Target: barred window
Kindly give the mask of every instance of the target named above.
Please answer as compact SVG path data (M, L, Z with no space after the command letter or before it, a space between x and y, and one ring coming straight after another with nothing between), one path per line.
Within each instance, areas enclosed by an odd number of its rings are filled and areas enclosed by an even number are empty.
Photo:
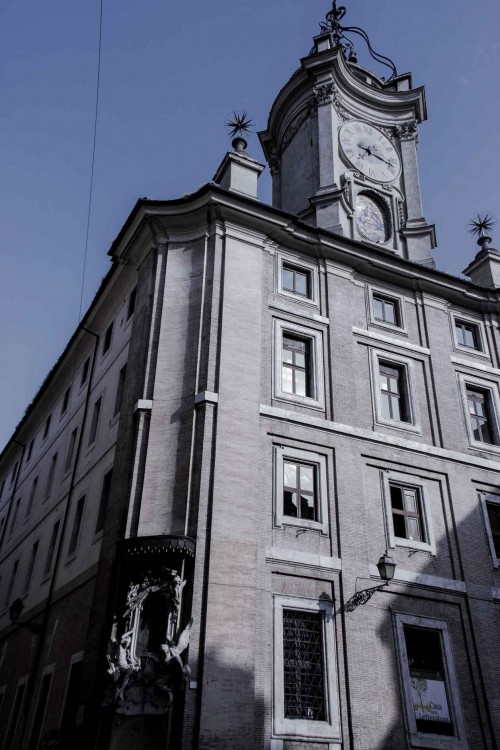
M286 719L302 719L320 721L326 721L324 669L323 665L322 614L317 612L283 609L283 640L284 714Z

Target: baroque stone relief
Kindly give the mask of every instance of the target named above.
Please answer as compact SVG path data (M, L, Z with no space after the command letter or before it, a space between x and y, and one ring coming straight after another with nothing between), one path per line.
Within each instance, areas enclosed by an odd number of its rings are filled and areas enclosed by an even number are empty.
M414 139L418 142L418 128L417 123L414 119L413 121L395 125L393 130L397 137L401 140L405 140Z
M137 715L142 714L164 714L168 711L177 690L185 686L189 678L190 668L181 658L189 643L193 620L179 633L177 628L182 590L186 584L174 569L163 569L159 575L146 574L139 583L130 583L127 590L125 610L120 618L115 619L107 650L109 684L104 705L113 707L117 714Z

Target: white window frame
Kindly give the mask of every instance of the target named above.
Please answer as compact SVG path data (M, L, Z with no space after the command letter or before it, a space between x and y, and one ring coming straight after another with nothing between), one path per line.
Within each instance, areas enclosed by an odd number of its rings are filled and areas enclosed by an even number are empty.
M435 539L431 517L430 506L424 481L418 477L412 475L394 472L383 471L382 475L383 485L383 498L385 513L388 546L393 549L401 547L427 552L436 557L437 552ZM416 489L419 495L421 514L421 524L426 542L399 537L395 536L392 514L392 508L390 490L390 484L395 484Z
M450 311L450 322L451 332L454 350L485 359L490 359L485 328L483 319L472 317L468 314L462 314L458 311ZM460 344L457 339L456 324L456 320L474 325L478 331L480 345L480 349L474 349Z
M482 451L488 451L500 454L500 423L499 419L500 411L500 399L498 383L494 381L467 375L463 373L457 373L466 430L470 447L478 449ZM488 391L490 396L489 403L491 422L491 427L495 440L494 444L479 441L475 440L473 435L468 406L467 391L467 386L484 391Z
M323 362L323 335L321 331L279 319L274 319L274 371L273 375L274 385L274 397L279 399L323 410L325 404ZM310 358L311 388L313 396L302 396L285 392L282 388L282 352L283 336L286 332L299 337L310 340Z
M327 466L327 457L323 454L280 445L274 447L275 486L274 521L276 527L295 526L319 531L323 534L328 535L329 531L328 503ZM285 459L290 459L302 463L306 463L315 466L316 478L316 490L317 494L316 503L319 519L318 521L291 517L284 514L283 509L283 467Z
M333 603L327 601L274 595L274 682L273 705L273 736L283 738L301 738L306 740L341 741L341 733L337 674L338 676L335 642L335 621L333 615ZM284 687L283 650L283 609L322 613L323 633L323 660L326 714L328 718L324 721L286 719L284 715Z
M421 433L421 429L414 372L414 361L408 358L392 352L379 349L370 349L370 358L371 378L373 397L373 411L375 423L401 430ZM385 418L382 414L380 371L380 361L391 363L404 369L405 385L405 405L409 413L410 421L393 420Z
M497 569L500 568L500 558L497 557L487 509L487 504L492 504L500 506L500 493L489 492L484 490L480 490L479 495L484 524L492 561L493 567Z
M457 680L450 637L447 622L433 618L419 617L403 613L394 613L399 672L403 697L404 710L410 747L425 748L440 750L467 750L468 748ZM455 730L458 734L451 737L418 732L412 701L410 677L404 632L404 625L410 625L439 631L441 635L442 654L445 673L445 681L450 712Z
M290 300L314 307L319 307L319 290L318 265L301 258L300 259L293 255L281 252L277 252L276 257L276 293ZM310 274L310 286L311 296L307 297L287 290L283 288L283 278L282 280L283 265L288 265L293 266Z
M404 299L403 295L394 292L381 287L368 285L368 320L370 325L378 327L395 333L408 335L406 320ZM400 324L392 324L377 320L374 313L374 296L382 297L390 301L395 302L398 308Z

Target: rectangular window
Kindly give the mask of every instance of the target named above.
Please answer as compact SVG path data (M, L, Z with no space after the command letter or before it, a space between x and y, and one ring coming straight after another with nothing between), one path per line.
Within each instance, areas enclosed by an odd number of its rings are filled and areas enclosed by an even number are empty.
M45 716L52 679L52 673L47 673L42 676L37 705L33 720L30 738L28 746L28 750L36 750L37 747Z
M325 455L292 447L282 446L274 446L275 464L275 526L289 525L319 530L322 534L329 534L328 512L327 459Z
M90 365L90 358L87 358L84 363L82 369L81 375L80 386L81 388L86 382L88 377Z
M44 578L51 572L55 550L59 531L60 521L61 520L57 520L54 524L47 552L43 574Z
M109 349L110 349L112 341L114 322L111 322L106 330L103 340L102 351L102 355L106 354Z
M326 719L323 641L322 634L322 613L283 609L283 673L284 715L285 719L322 721Z
M396 614L397 641L401 665L401 675L405 709L409 734L410 746L422 748L468 748L463 721L447 623L439 620L402 614ZM439 737L448 739L439 741Z
M290 517L318 521L316 466L286 459L283 462L283 514Z
M373 317L375 321L390 325L397 327L400 327L401 323L401 318L399 306L399 300L387 297L374 293L372 298L373 302Z
M310 351L310 340L297 337L287 333L283 335L282 348L282 388L283 392L309 398L311 394Z
M110 493L112 476L112 469L105 474L103 481L99 506L95 530L95 535L103 529L105 521L108 503Z
M5 485L5 479L3 479L0 486L0 499L3 495L3 493Z
M9 532L9 538L12 536L17 522L17 519L19 511L21 499L19 498L18 498L15 504Z
M487 502L486 505L490 529L493 543L493 547L497 558L500 559L500 503L495 503Z
M85 496L82 496L78 501L76 506L72 530L67 553L68 557L73 556L76 552L78 544L82 521L85 501Z
M28 502L26 509L25 518L28 518L32 511L33 505L35 498L38 481L38 476L33 481Z
M30 462L32 455L34 443L34 439L32 439L29 444L28 446L26 458L26 464L28 464Z
M80 659L72 662L69 676L60 727L62 743L63 747L75 747L75 740L74 733L76 726L80 694L83 661Z
M5 743L2 750L11 750L15 738L24 700L27 678L23 678L18 684L16 691L15 698L11 709L9 725L7 733L5 737Z
M41 439L45 440L48 436L51 422L51 415L49 415L46 420L44 427L43 434L43 438Z
M306 737L311 741L318 740L331 741L340 739L340 729L334 637L334 619L332 615L332 604L327 601L319 601L275 596L274 716L273 729L275 735L285 737Z
M89 446L95 442L97 435L98 428L102 402L102 397L99 397L94 405L91 424L89 434L88 444Z
M45 491L45 499L49 498L52 491L53 484L56 466L57 465L58 453L55 453L52 457L49 469Z
M27 595L29 591L30 586L33 572L37 556L39 544L39 541L37 540L32 547L31 555L29 561L25 579L24 586L23 595Z
M16 581L19 564L19 560L14 562L11 573L8 586L7 587L4 600L4 608L7 608L11 602L11 598L13 593Z
M74 451L75 450L77 435L78 428L75 428L72 432L70 438L66 458L64 471L67 472L70 470L72 464Z
M14 466L10 477L10 485L12 486L14 483L16 477L19 461L17 461Z
M479 330L479 326L471 322L455 318L455 332L457 345L473 350L481 351L481 339Z
M124 389L126 375L127 365L124 365L120 370L118 378L117 388L113 416L115 416L121 411Z
M282 290L307 298L311 298L311 271L308 270L302 267L298 267L287 263L283 263L282 268Z
M127 321L131 318L134 313L135 309L136 301L137 287L135 287L130 294L128 302L127 313Z
M276 397L317 408L324 408L324 400L323 345L321 332L292 323L279 320L274 320L274 392Z
M69 385L64 394L62 403L61 408L61 416L65 414L67 412L69 404L71 389L71 385L70 387Z
M405 370L403 366L390 362L380 361L379 366L380 397L381 403L381 412L384 419L402 422L410 422L407 403Z
M388 548L404 547L428 552L432 555L436 555L436 546L430 509L439 505L441 494L439 483L401 472L381 470L380 477L383 488L383 500L385 513Z
M466 387L467 403L472 434L474 440L480 442L490 444L496 444L493 431L492 413L490 391L467 385Z
M420 495L418 488L390 484L390 494L392 513L392 518L395 537L405 539L426 542L425 534L422 522L422 517Z

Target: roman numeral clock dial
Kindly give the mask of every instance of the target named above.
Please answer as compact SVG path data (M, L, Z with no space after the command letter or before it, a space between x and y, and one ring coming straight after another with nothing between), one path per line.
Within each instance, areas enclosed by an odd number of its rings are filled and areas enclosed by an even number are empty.
M380 131L367 123L359 121L350 121L343 124L339 133L340 145L344 155L354 168L372 180L382 183L392 182L398 177L400 170L400 162L398 154L390 140Z

